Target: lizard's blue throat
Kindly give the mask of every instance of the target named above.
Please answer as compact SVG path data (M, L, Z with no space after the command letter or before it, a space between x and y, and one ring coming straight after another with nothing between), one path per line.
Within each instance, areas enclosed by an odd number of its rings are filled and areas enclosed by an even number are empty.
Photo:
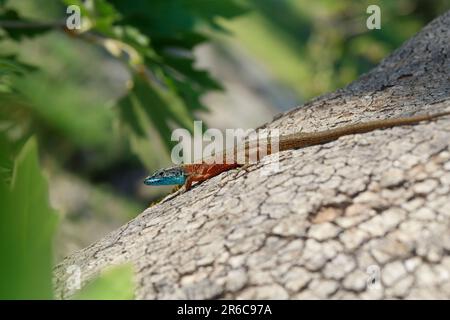
M186 180L186 176L183 170L177 166L173 168L159 170L152 175L148 177L144 180L144 184L153 186L162 185L180 185L184 184Z

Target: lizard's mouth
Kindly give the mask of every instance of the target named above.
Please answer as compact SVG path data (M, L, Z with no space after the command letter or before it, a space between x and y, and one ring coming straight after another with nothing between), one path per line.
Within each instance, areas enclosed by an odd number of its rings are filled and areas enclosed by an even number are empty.
M153 185L158 182L157 179L155 179L150 176L144 179L144 184L147 185Z

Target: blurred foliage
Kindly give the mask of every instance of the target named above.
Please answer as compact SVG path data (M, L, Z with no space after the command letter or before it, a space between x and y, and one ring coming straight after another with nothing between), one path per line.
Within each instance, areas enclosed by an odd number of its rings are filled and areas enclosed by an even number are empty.
M134 298L133 270L132 265L128 264L120 265L104 271L94 280L87 284L79 291L74 295L72 299L77 300L130 300Z
M279 81L296 92L299 99L305 100L343 86L354 80L361 74L370 70L384 57L421 29L427 23L450 8L450 2L446 0L400 0L396 1L388 0L339 1L331 0L310 1L306 0L248 0L251 14L229 21L224 22L224 26L232 30L235 39L254 57L260 61ZM366 11L367 7L374 4L381 8L381 30L367 30L366 20L369 15Z
M51 141L51 148L58 155L64 154L66 158L80 149L88 150L97 149L105 154L104 159L114 159L114 154L123 153L123 148L116 149L111 141L111 132L117 118L123 130L121 136L115 138L118 144L123 143L123 136L136 145L133 149L150 149L162 144L168 150L171 144L170 131L177 127L191 128L195 112L207 110L200 100L200 96L207 91L222 89L205 71L194 68L195 61L192 51L195 46L208 40L199 29L206 27L220 31L220 26L216 21L218 17L230 18L243 13L243 9L233 1L178 0L134 1L132 5L124 1L88 0L49 0L55 12L53 18L44 20L35 5L9 1L0 6L0 23L1 72L0 85L4 92L14 92L8 105L15 104L14 108L22 111L15 118L9 111L10 121L21 128L17 129L24 136L37 131L41 140ZM114 97L94 90L99 88L91 84L100 82L105 75L102 71L91 73L99 61L112 58L120 61L130 75ZM81 10L81 30L69 31L63 28L66 15L64 5L78 5ZM138 154L144 163L155 166L159 161L166 160L166 153ZM30 72L20 72L21 63L32 63L37 70ZM23 50L33 47L37 50ZM0 99L7 99L3 93ZM141 120L145 116L149 121Z

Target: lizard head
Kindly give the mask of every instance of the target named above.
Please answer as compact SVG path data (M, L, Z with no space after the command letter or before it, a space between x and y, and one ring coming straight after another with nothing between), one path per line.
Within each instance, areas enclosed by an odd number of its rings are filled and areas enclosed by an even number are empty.
M180 185L184 184L186 179L186 175L184 171L181 167L171 167L173 168L162 169L157 171L152 175L148 176L144 181L144 184L149 185L155 186L160 185Z

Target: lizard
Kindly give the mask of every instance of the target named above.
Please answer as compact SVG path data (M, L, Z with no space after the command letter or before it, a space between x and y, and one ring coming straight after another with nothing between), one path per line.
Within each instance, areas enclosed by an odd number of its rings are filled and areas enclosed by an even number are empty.
M385 129L399 126L414 125L424 121L431 121L441 117L450 115L450 111L432 114L424 114L407 117L405 117L375 120L353 124L327 130L307 133L301 132L279 136L279 148L274 153L294 149L306 148L310 146L324 144L336 140L342 136L365 133L379 129ZM220 174L220 173L240 167L249 163L240 164L235 161L227 161L226 160L219 163L204 161L200 163L184 164L159 170L145 179L144 184L153 186L166 185L185 185L185 192L190 190L194 182L200 183ZM273 154L268 142L266 155ZM238 151L235 147L231 152L233 159ZM250 144L246 142L243 148L248 152ZM246 161L248 161L248 153L246 153Z

